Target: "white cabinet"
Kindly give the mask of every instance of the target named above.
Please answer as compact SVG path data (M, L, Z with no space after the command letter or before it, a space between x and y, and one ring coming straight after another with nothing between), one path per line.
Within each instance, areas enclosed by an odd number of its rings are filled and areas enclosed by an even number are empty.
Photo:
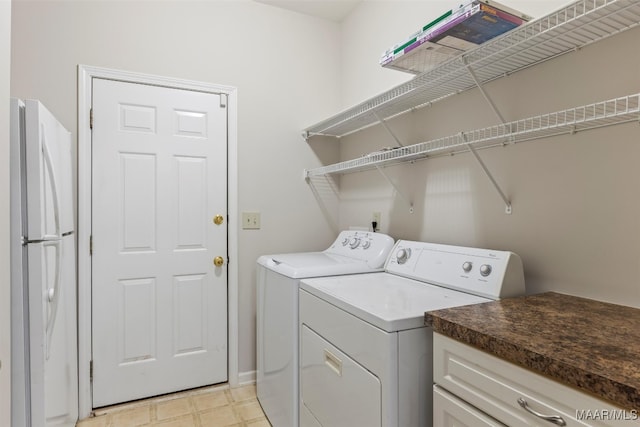
M637 411L625 410L616 407L609 403L543 376L440 334L434 332L434 380L436 384L434 396L434 427L457 426L509 426L513 427L532 426L549 427L554 425L572 427L583 426L603 427L608 426L629 427L638 425L639 420Z

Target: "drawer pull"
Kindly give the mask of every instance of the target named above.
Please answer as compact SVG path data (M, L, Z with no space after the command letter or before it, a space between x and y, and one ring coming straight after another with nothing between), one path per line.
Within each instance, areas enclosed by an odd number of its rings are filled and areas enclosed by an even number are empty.
M542 414L530 408L526 400L522 398L518 398L517 402L524 410L533 415L539 418L559 426L566 426L566 422L561 416L553 415L550 416Z
M327 366L334 372L339 376L342 376L342 361L336 356L328 350L324 349L325 366Z

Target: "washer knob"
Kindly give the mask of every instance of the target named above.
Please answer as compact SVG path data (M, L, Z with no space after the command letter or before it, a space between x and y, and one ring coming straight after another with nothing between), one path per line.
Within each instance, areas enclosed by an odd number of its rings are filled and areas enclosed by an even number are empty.
M485 277L489 275L491 273L492 269L491 265L486 264L482 264L480 268L480 274Z
M345 237L342 242L342 245L345 246L349 243L349 238L347 237Z
M469 272L472 270L472 266L473 266L472 262L471 262L468 261L463 263L462 268L464 271L468 273Z
M368 249L371 245L371 241L367 240L366 240L362 242L362 245L363 249Z
M396 256L398 264L403 264L409 259L411 254L411 249L409 248L405 248L407 249L400 249L396 254Z
M355 237L353 238L352 238L349 245L351 249L354 249L358 247L360 243L360 239L356 237Z

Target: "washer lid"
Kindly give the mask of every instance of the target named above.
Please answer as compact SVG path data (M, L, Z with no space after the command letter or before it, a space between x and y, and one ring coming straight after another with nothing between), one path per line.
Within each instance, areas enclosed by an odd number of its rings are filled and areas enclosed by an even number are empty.
M301 288L375 326L388 332L424 327L424 314L428 311L492 301L485 298L429 284L387 273L386 272L301 280Z
M382 266L377 269L371 268L366 261L354 258L322 252L308 252L306 253L299 253L268 255L262 256L257 260L258 264L262 265L272 270L291 278L309 278L314 277L364 273L382 270Z

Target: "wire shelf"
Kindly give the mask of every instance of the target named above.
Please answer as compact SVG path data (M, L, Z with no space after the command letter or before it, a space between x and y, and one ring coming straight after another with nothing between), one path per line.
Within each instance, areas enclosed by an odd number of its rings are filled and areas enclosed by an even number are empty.
M560 134L565 134L634 121L640 122L640 94L636 94L551 113L536 116L507 123L470 131L408 146L372 153L359 158L305 171L305 177L361 171L429 157L436 155L454 153L460 151L468 151L470 146L477 148L486 148L492 146L538 139Z
M526 24L461 54L431 70L418 75L409 81L305 129L303 135L307 138L316 135L342 137L379 123L380 119L386 120L407 112L439 101L452 95L476 87L476 83L467 69L473 69L480 85L559 56L634 27L640 24L640 0L579 0L557 11Z

